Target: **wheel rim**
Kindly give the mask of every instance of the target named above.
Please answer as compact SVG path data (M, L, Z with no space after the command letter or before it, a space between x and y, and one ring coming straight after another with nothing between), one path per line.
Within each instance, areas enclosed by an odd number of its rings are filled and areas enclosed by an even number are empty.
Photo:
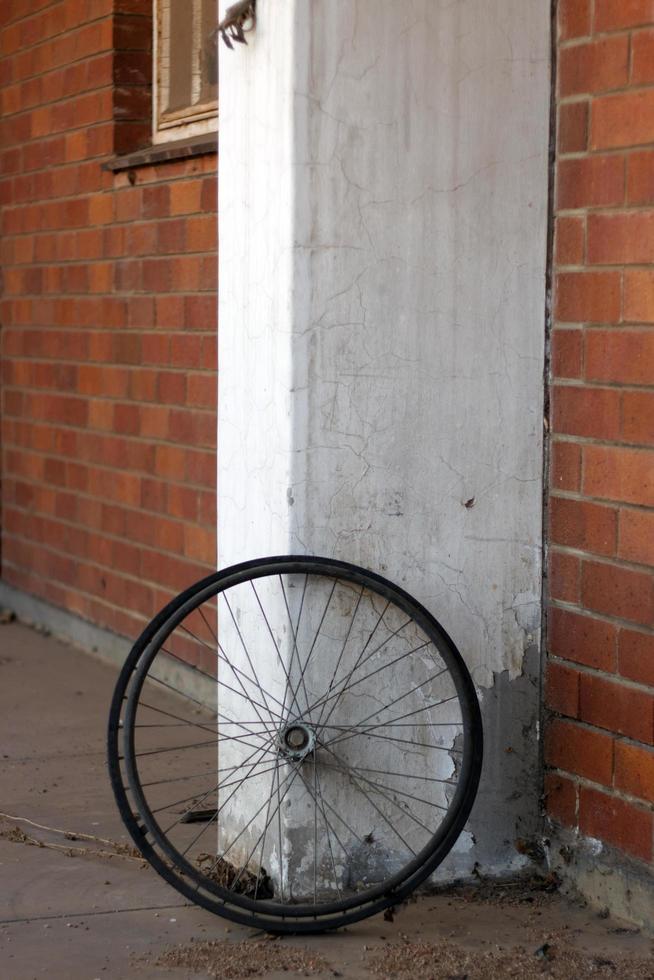
M128 828L146 857L176 887L193 900L234 920L289 932L346 923L399 901L436 868L457 838L474 800L481 761L481 730L475 693L459 654L436 620L400 588L362 569L325 559L279 558L236 566L199 583L170 604L139 639L118 683L110 723L110 761L116 795ZM196 662L192 672L179 664L183 660Z

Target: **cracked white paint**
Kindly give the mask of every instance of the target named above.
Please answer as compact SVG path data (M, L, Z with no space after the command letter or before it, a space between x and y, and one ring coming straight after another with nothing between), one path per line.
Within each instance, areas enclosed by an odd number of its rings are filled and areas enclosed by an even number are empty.
M538 643L541 569L542 411L549 79L549 8L537 0L260 0L257 30L246 47L221 52L220 185L220 260L218 546L221 565L261 555L297 552L332 555L381 571L424 602L452 633L480 687L491 687L495 673L521 674L525 649Z

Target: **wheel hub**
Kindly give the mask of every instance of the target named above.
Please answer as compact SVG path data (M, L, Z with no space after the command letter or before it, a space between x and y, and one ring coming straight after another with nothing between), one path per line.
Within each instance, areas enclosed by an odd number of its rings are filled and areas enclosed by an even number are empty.
M301 761L313 752L316 740L314 730L305 724L300 722L294 722L283 729L280 735L280 742L279 747L281 754L295 761Z

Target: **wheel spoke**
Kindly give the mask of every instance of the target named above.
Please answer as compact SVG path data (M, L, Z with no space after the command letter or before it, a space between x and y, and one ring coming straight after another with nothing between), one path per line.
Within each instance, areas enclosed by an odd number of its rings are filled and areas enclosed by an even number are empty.
M316 631L310 648L304 663L304 667L301 670L300 679L293 692L293 699L295 702L298 689L301 682L303 683L304 676L313 653L328 610L338 581L337 577L333 583ZM306 715L308 716L311 710L307 705Z
M217 641L217 649L213 648L205 641L190 630L187 625L181 622L180 626L182 630L207 649L220 661L221 657L232 672L242 691L242 696L252 704L258 717L262 724L268 724L273 721L273 715L281 721L281 715L271 711L267 704L262 705L258 702L252 700L240 678L242 677L259 689L265 701L266 696L257 680L253 679L239 668L234 666L225 653L221 644ZM256 707L263 707L270 716L269 722L265 722ZM234 693L240 693L214 678L214 682L221 684ZM186 663L179 657L166 651L171 656L183 663ZM197 668L193 668L204 676L211 677L212 675L205 674Z
M256 900L264 862L266 837L269 824L269 814L273 796L273 787L279 767L279 756L278 754L273 769L273 774L271 778L271 784L270 793L268 801L268 808L266 814L265 821L264 834L261 846L261 855L259 865L259 871L256 878L255 893L254 898Z
M416 796L396 788L382 784L377 781L371 780L367 777L360 775L363 770L357 767L346 766L350 769L369 785L392 793L396 793L419 802L447 812L448 808L434 802ZM336 768L327 763L322 764L327 768ZM423 829L429 831L429 828L422 824Z
M210 821L207 822L201 831L187 847L182 853L182 857L185 857L188 852L207 829L216 823L220 814L224 808L230 801L241 786L251 777L252 771L258 763L256 761L250 765L247 773L235 786L235 787L224 801L219 805ZM250 754L247 759L243 761L242 766L247 765L255 753ZM186 813L173 826L173 827L180 823ZM217 784L216 790L219 790L221 784ZM169 830L165 832L166 837Z
M205 769L202 773L188 774L181 776L141 783L142 788L149 788L149 787L186 781L205 776L209 773L213 775L219 775L223 773L236 771L241 768L241 763L236 765L217 769ZM278 754L267 751L264 755L270 755L276 758Z
M249 666L254 676L256 684L267 707L272 720L273 713L267 703L267 696L261 685L248 649L246 645L228 599L226 593L222 593L222 597L225 601L232 621L244 651ZM275 698L271 695L267 695L282 708L282 716L283 714L283 705ZM220 643L218 643L219 648L225 657L226 657ZM280 716L275 713L277 718Z
M426 705L400 716L396 720L398 721L408 717L411 717L424 711L441 706L444 704L456 699L456 694L448 698L430 705ZM327 744L337 744L350 738L355 737L355 733L340 738L332 739ZM379 728L387 727L389 723L382 722L372 726L365 732ZM448 727L456 727L462 723L442 723ZM373 717L380 712L375 712L367 718Z
M185 798L155 809L150 810L153 814L170 809L174 806L196 799L197 793ZM234 782L218 783L215 789L223 790L237 784L241 785L243 781L235 780ZM260 771L255 774L258 777L274 770L275 766L271 766L268 768ZM256 765L264 764L271 760L260 760ZM188 812L194 812L191 810L182 815L186 816ZM240 767L232 767L234 768L241 768Z
M210 871L214 871L220 860L225 858L225 856L234 846L266 806L266 803L263 803L249 821L240 831L227 848L223 849L222 854L218 856L211 868ZM281 785L288 783L284 792L278 805L278 810L295 781L299 771L299 766L290 773L285 776ZM255 843L254 847L243 864L236 879L230 883L230 890L234 889L242 874L259 844L263 835L263 831Z
M371 797L362 789L357 780L357 776L347 767L342 764L338 757L331 753L336 761L336 767L345 775L346 775L367 800L393 832L401 841L410 853L415 857L415 852L399 832L397 828L386 816L379 808ZM379 793L382 797L384 797L384 793ZM362 776L362 781L367 782ZM398 808L402 809L397 803Z
M327 692L328 696L333 689L335 678L343 657L357 614L364 590L362 585L360 590L344 641L332 673ZM321 712L316 724L317 729L321 727L321 723L324 713L325 706L327 702L324 702L321 708Z
M192 665L191 669L198 674L211 680L217 687L222 686L227 690L241 698L252 705L259 718L258 720L263 724L267 724L261 718L257 709L261 707L270 712L270 710L259 702L254 700L247 692L237 690L221 680L220 682L209 674ZM185 666L190 667L183 659L166 648L162 648L166 654ZM277 715L275 716L281 720L281 716Z
M293 645L289 661L291 674L293 670L293 659L295 654L300 672L301 668L299 653L297 646L297 631L299 627L304 601L308 576L306 575L303 589L296 628L294 629L290 610L283 582L283 576L278 576L290 625L293 641ZM305 703L308 708L309 700L305 684L302 676L302 683L305 699Z
M327 837L334 882L340 900L342 896L338 881L338 876L333 851L330 831L333 832L336 839L351 863L351 858L347 850L340 840L337 833L330 823L326 816L319 776L316 777L316 790L317 794L320 798L320 806L323 819L327 832Z
M289 689L292 688L290 677L284 659L281 654L276 640L260 599L253 581L249 581L258 605L265 622L267 630L270 636L277 655L277 658L281 666Z
M357 667L362 666L367 662L405 627L409 623L404 623L400 628L392 633L389 637L366 657L361 663L357 663L348 676L345 684L340 689L340 690L326 696L316 704L312 705L310 710L314 710L319 704L339 698L342 694L378 673L381 670L387 669L397 663L409 656L418 652L431 644L429 640L419 646L408 651L389 663L381 666L368 674L350 683L352 677ZM338 701L336 700L327 716L327 721L331 717Z
M109 735L112 782L128 829L140 850L171 884L209 909L241 923L271 931L300 931L347 924L388 907L438 867L452 842L443 830L453 818L461 827L469 813L478 783L481 757L481 725L473 685L458 652L428 612L402 590L371 572L329 559L294 556L246 562L210 576L172 600L140 637L122 672L112 706Z

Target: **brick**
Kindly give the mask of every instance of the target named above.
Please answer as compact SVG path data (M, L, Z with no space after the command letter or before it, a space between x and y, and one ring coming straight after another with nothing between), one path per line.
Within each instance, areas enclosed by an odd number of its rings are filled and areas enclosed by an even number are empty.
M547 727L545 739L545 761L547 765L584 777L607 786L611 786L613 770L613 739L607 735L583 727L574 723L557 719L551 721Z
M618 670L621 675L631 680L654 688L654 634L622 628L619 633L618 642Z
M623 396L622 433L622 440L628 442L654 446L654 391L626 391Z
M556 221L554 261L559 266L583 264L585 252L585 221L583 217L569 216L558 216Z
M621 850L645 861L650 861L652 857L652 832L653 816L651 812L620 799L583 786L580 788L579 811L579 829L583 833L613 845Z
M171 291L173 287L174 264L173 260L169 259L158 258L145 260L142 267L142 288L147 291L154 293Z
M600 498L654 507L654 455L651 451L590 445L583 448L583 463L582 489L585 494Z
M125 250L125 254L131 256L146 256L155 255L157 251L156 243L157 239L157 224L154 222L136 224L128 228L126 234L127 234Z
M199 491L193 488L176 485L170 485L168 489L167 504L166 510L171 516L190 521L196 521L198 518L198 505Z
M596 0L595 7L594 28L596 32L604 32L615 31L631 27L650 24L654 16L651 0Z
M552 332L552 354L551 358L552 374L555 378L577 379L581 377L582 369L583 336L581 330L563 330L559 329Z
M214 413L171 409L169 416L169 423L168 438L175 443L181 443L198 447L215 447L217 434L216 429L216 421Z
M201 202L201 210L205 213L216 213L217 209L217 203L218 182L216 176L212 176L204 179L202 183Z
M176 367L189 368L203 368L202 357L202 339L198 334L184 333L171 336L170 352L171 364Z
M156 446L155 459L155 472L158 476L177 481L182 481L184 478L185 458L185 450L180 447L166 445Z
M557 167L557 208L562 209L572 209L584 207L617 205L623 203L625 191L625 169L623 157L615 155L602 156L598 155L584 158L577 158L560 160Z
M209 565L215 562L216 558L216 535L215 530L192 525L185 528L185 537L184 550L187 557L203 562Z
M179 214L185 214L197 212L201 210L202 180L189 180L185 181L174 182L170 188L170 213L174 215Z
M617 660L617 640L618 628L611 623L586 615L554 607L550 611L548 617L548 647L551 654L579 664L609 672L615 671Z
M189 251L194 251L207 252L215 250L217 246L217 233L218 229L216 215L200 215L187 218L187 239Z
M82 365L79 370L79 391L84 394L98 396L106 396L119 398L127 396L128 386L128 378L124 371L113 367Z
M554 496L550 501L550 538L553 543L606 556L614 555L616 551L617 535L617 509L581 500Z
M615 788L650 803L654 803L654 752L638 746L618 741L615 746Z
M166 509L166 503L168 492L168 488L166 483L155 479L143 478L141 482L141 496L140 505L143 510L164 513Z
M644 625L654 625L654 579L649 572L636 571L615 565L586 561L582 565L581 588L582 603L589 609Z
M217 329L217 303L215 295L196 295L186 297L185 304L185 322L188 327L192 329L198 329L206 331L213 331Z
M631 81L632 85L642 85L651 84L654 80L654 30L636 32L632 37L632 54Z
M550 481L552 489L564 491L579 491L581 480L581 448L578 444L554 439L551 444Z
M117 404L114 409L114 431L118 433L132 435L139 434L140 430L140 410L138 406L127 404Z
M580 595L581 567L579 558L551 549L549 559L549 595L551 599L575 603L579 601Z
M646 89L639 91L598 97L594 99L591 108L590 133L590 148L594 150L635 146L654 142L654 89Z
M620 511L618 556L632 562L654 566L654 511L624 509Z
M157 326L167 329L178 329L184 326L185 318L185 301L183 297L170 296L172 297L159 297L155 298L155 322Z
M142 216L145 218L159 218L168 216L170 212L170 187L166 184L143 187L142 196Z
M205 287L204 286L202 275L202 264L204 260L199 256L190 256L184 255L176 258L172 265L172 278L173 290L181 292L195 292Z
M184 373L164 372L160 372L158 380L158 386L157 390L159 399L162 404L184 404L186 400L187 379Z
M620 428L620 392L612 388L592 388L568 385L556 385L552 392L552 410L553 428L558 433L610 440L619 438Z
M631 322L654 323L654 271L649 269L626 269L624 283L624 321Z
M168 599L185 573L189 581L208 566L182 558L185 547L208 553L209 525L215 525L215 474L198 447L214 447L215 408L199 412L182 409L187 399L186 364L205 369L191 397L210 400L209 369L215 372L215 254L215 222L206 212L216 208L215 158L173 162L116 175L101 170L97 159L130 148L148 133L146 92L150 70L151 11L149 0L68 0L47 12L47 19L20 17L15 57L4 58L1 68L7 137L20 144L2 151L3 262L7 298L2 304L4 377L23 388L3 391L4 493L6 518L21 535L19 551L8 533L5 554L20 564L12 571L16 585L109 628L133 634L153 610L154 595ZM187 524L201 522L197 539L180 522L167 519L170 486L152 476L157 444L178 439L182 478L212 479L204 492L189 489L194 503ZM151 571L163 550L183 565L163 564L166 587L140 583L141 544L131 540L148 515L151 542L145 571ZM188 314L193 337L174 351L184 370L170 373L171 338L160 333L185 329ZM170 218L171 181L198 186L174 199L182 215L203 211L193 218ZM158 370L140 367L159 340ZM192 293L202 286L203 296L163 295L173 287ZM129 27L118 23L119 12L140 15ZM160 401L160 389L179 409L171 413ZM181 256L178 266L162 254ZM134 47L129 55L119 48L123 43ZM31 9L46 1L32 0Z
M621 214L592 214L588 216L587 229L587 259L590 264L629 264L648 263L654 261L654 210L649 211L628 212Z
M184 251L186 244L186 222L182 219L176 219L159 223L157 233L157 245L159 253L178 253Z
M147 334L142 337L141 351L142 353L142 363L147 364L169 365L170 361L170 337L166 334Z
M549 709L572 718L578 718L579 702L579 673L569 667L550 661L547 666L546 679L546 704Z
M129 378L129 398L136 401L153 402L157 400L158 376L158 372L143 369L132 373Z
M555 317L562 322L578 322L611 323L619 320L621 303L621 274L615 271L572 272L559 273L556 277Z
M184 561L172 555L162 555L155 551L147 551L143 553L142 566L144 578L150 582L166 586L178 592L186 588L200 577L202 573L206 573L206 566Z
M652 694L593 674L582 674L580 678L580 718L590 724L650 745L654 736L654 727L653 712L654 700Z
M146 51L150 50L152 29L148 18L140 16L130 16L126 12L115 18L114 39L115 48L119 51L135 50Z
M544 785L545 804L548 815L557 822L569 827L576 827L577 815L577 786L574 781L555 773L546 773Z
M627 83L629 66L629 37L621 35L582 42L559 50L559 62L557 72L559 92L559 97L601 92L623 87Z
M645 204L654 203L654 151L636 151L628 155L627 160L626 198L627 204Z
M142 206L142 194L141 189L137 187L133 188L129 187L119 189L114 195L115 205L115 220L119 222L128 221L135 221L141 216Z
M593 330L586 333L585 374L587 379L595 381L614 382L626 384L648 384L654 380L654 331L650 330L639 331L627 330Z
M187 400L189 405L201 408L212 409L216 407L217 399L217 382L215 376L207 375L191 374L188 379L188 396Z
M93 225L101 225L109 223L113 220L113 210L114 204L112 195L99 195L92 198L88 206L88 220Z
M216 460L215 453L208 451L199 451L189 450L186 453L185 466L185 474L187 482L205 487L211 487L215 486L216 480Z

